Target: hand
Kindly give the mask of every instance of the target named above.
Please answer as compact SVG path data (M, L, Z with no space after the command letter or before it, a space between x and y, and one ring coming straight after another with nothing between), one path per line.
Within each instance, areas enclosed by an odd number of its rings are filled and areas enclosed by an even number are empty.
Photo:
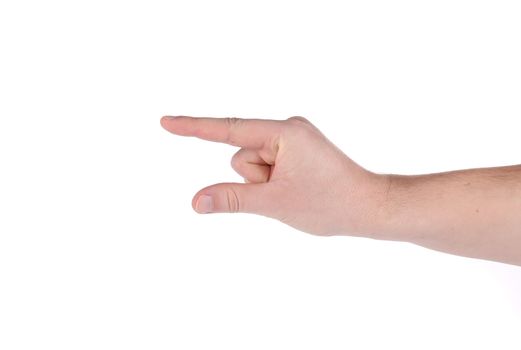
M177 117L162 117L161 124L165 129L177 135L197 137L206 140L225 143L242 148L233 156L231 163L234 170L244 178L246 183L225 183L213 185L200 190L192 200L193 209L200 213L226 213L241 212L258 214L277 219L295 228L309 233L321 235L347 234L352 235L367 235L372 233L379 205L385 196L387 185L387 176L374 174L360 167L337 148L314 126L305 118L293 117L283 121L228 118L197 118L181 116Z

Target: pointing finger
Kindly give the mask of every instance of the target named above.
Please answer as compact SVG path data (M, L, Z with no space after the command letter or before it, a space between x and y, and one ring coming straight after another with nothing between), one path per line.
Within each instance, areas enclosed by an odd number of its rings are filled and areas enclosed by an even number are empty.
M194 136L205 140L230 144L234 146L258 149L262 148L267 142L271 142L279 135L282 124L282 121L271 120L251 119L229 118L199 118L183 116L173 117L166 116L161 119L161 125L167 130L175 134L183 136Z

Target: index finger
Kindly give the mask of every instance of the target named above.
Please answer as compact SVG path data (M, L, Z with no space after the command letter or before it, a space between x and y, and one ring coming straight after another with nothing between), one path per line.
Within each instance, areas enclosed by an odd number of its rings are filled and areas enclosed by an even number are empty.
M161 119L161 125L167 130L175 134L183 136L192 136L209 141L225 143L235 146L241 147L258 149L263 147L267 141L271 140L278 135L281 125L280 121L272 120L229 118L200 118L184 116L178 116L174 117L166 116Z

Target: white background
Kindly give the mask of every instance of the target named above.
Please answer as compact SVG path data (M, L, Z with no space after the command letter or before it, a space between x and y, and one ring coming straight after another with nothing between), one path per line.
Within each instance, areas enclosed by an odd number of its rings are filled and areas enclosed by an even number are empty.
M347 237L321 238L305 234L268 219L243 214L198 216L189 203L197 190L214 182L242 180L228 167L233 147L173 136L159 127L161 115L227 116L282 119L299 114L310 119L354 160L373 171L411 174L463 168L521 163L518 121L521 116L521 9L517 1L174 1L140 1L0 1L0 349L436 349L519 349L521 345L521 268L513 266L452 256L408 244Z

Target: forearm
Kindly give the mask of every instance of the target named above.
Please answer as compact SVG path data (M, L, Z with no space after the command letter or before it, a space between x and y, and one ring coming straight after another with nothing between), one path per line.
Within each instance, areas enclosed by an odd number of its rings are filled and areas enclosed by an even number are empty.
M434 174L414 176L387 175L387 186L382 203L377 210L379 219L375 231L381 232L381 238L407 241L433 249L459 255L492 260L521 265L521 165L514 166L465 170Z

